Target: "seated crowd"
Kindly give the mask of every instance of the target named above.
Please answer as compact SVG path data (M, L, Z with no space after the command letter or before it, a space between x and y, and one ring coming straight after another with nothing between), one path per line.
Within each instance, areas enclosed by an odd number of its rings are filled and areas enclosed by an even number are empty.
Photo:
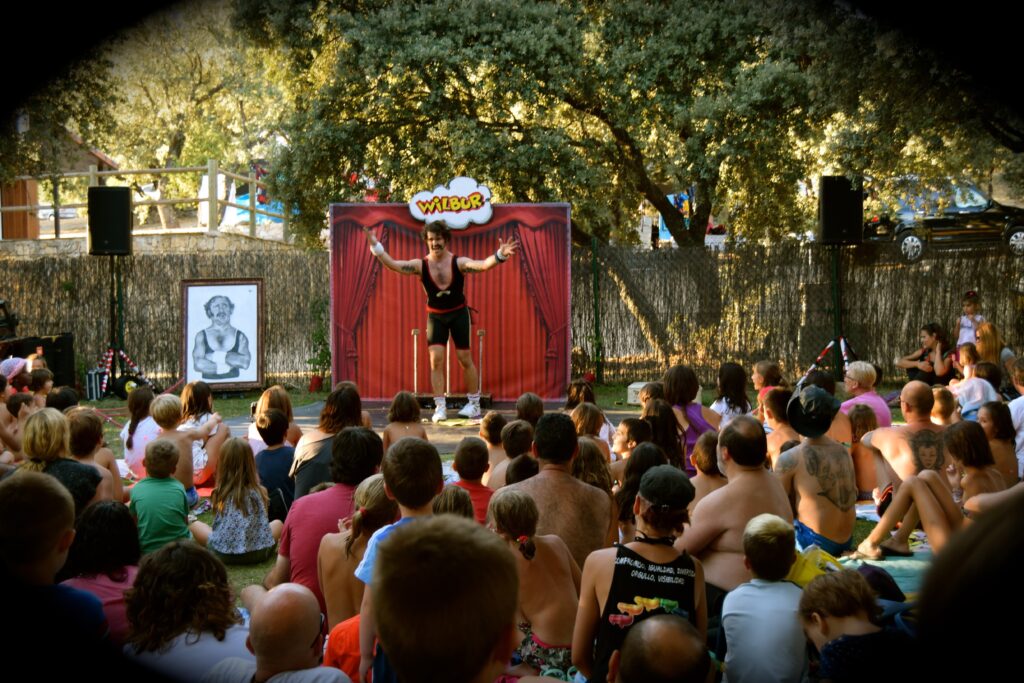
M711 681L898 680L917 674L914 656L958 637L921 622L920 631L893 617L883 570L866 562L914 554L914 531L922 527L934 559L921 594L920 613L950 628L967 609L947 596L999 567L1022 543L1018 520L1001 545L987 544L976 535L1009 517L1019 520L1024 502L1024 397L1003 403L1007 391L1024 392L1024 360L1012 360L1004 387L999 372L986 371L973 345L950 357L936 328L925 326L921 351L898 360L912 377L898 393L900 425L877 390L881 368L859 361L848 363L841 397L831 376L815 369L791 385L775 362L753 366L751 402L742 366L722 364L714 403L704 407L695 371L681 364L641 390L642 413L610 423L587 382L572 382L564 409L550 411L536 394L523 394L512 417L491 411L454 451L455 483L446 485L441 457L421 425L415 396L401 391L387 413L388 426L375 431L354 384L342 381L327 398L316 429L301 432L286 390L278 385L263 392L246 438L234 437L214 409L210 386L194 381L177 397L140 387L129 398L122 467L104 443L101 416L52 383L50 371L8 358L0 369L6 401L0 412L0 580L11 598L2 637L17 658L35 655L34 670L71 675L94 669L116 679L141 676L183 681L514 681ZM861 560L860 570L807 571L803 548ZM271 562L263 582L233 592L225 565ZM857 546L853 542L858 502L881 520ZM962 547L983 547L990 556L974 574L959 570ZM54 657L44 633L60 623L64 653ZM195 519L209 504L212 525ZM986 663L995 672L1003 662L998 654Z

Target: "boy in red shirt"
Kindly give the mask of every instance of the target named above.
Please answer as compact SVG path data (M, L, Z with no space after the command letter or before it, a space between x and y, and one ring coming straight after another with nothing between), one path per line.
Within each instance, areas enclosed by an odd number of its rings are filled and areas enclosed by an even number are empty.
M485 524L488 504L493 493L492 489L482 483L482 477L488 471L489 463L487 444L481 439L476 437L466 437L458 445L455 454L453 468L461 479L454 484L464 489L470 494L473 505L475 518L480 524Z

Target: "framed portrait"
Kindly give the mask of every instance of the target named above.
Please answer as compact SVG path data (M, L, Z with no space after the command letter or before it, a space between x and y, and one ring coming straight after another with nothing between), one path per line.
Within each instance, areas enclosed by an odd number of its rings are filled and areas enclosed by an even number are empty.
M185 383L200 380L209 384L213 390L237 390L261 388L263 381L262 324L263 304L261 279L215 280L182 280L182 366L185 370Z

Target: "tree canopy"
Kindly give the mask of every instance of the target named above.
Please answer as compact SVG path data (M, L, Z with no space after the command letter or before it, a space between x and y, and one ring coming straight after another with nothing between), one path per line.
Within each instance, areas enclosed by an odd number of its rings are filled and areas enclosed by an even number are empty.
M870 19L837 4L772 0L690 0L655 4L637 0L498 3L487 0L438 0L411 5L397 2L295 3L284 0L236 0L236 23L247 36L276 51L292 82L288 88L287 145L275 161L277 190L301 210L311 231L318 231L324 205L331 201L357 199L363 187L351 178L370 179L396 199L463 173L490 184L498 201L572 201L575 229L604 237L631 223L643 198L660 210L678 243L700 242L708 215L726 208L736 233L770 237L806 227L814 208L795 188L823 172L877 175L920 173L982 176L1009 159L993 124L1010 120L981 113L962 73L937 67L935 56L914 47ZM664 194L693 184L698 207L689 231Z

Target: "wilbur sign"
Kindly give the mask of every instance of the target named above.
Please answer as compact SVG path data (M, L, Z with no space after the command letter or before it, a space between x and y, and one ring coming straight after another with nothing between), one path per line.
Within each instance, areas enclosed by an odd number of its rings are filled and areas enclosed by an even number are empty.
M442 221L451 229L465 229L470 224L485 224L492 218L491 193L488 187L478 184L476 180L466 177L456 177L445 186L439 185L431 191L423 191L415 194L409 203L409 209L413 217L424 222Z

